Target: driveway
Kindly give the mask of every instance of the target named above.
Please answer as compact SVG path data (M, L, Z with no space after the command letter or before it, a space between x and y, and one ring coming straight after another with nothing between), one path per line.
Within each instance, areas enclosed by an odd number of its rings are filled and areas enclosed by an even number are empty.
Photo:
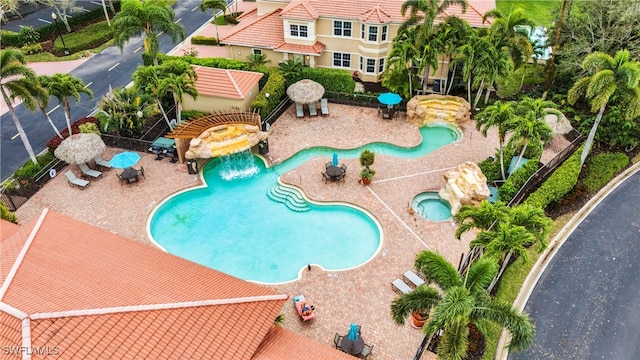
M509 359L640 359L640 173L636 165L636 171L613 190L591 211L568 237L542 274L529 299L525 309L531 316L536 326L537 332L534 345L526 352L509 355Z

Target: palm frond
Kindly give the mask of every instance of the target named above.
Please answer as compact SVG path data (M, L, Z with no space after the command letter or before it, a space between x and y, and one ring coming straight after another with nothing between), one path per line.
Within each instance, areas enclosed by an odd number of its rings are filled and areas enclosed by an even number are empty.
M391 314L395 323L399 325L403 325L406 317L412 313L417 312L423 314L428 314L434 305L435 305L441 301L441 297L438 291L434 288L427 285L421 285L409 293L401 295L394 300L391 305Z
M475 308L472 316L476 318L484 318L500 325L508 330L511 335L511 339L507 347L513 351L521 351L531 346L535 338L535 328L528 315L517 311L509 304L493 300L490 300Z
M464 278L464 287L470 291L474 295L485 291L487 287L491 282L497 273L498 271L498 265L495 260L484 256L474 262L469 268Z
M459 274L455 268L441 255L437 253L429 251L423 251L416 256L415 264L415 268L422 273L423 273L428 281L434 281L439 287L445 291L455 286L459 286L462 282Z

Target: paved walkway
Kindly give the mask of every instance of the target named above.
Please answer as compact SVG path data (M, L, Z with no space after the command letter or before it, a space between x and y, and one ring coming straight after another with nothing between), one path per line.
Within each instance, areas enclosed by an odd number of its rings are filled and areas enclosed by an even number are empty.
M551 243L532 270L516 300L515 306L529 312L537 328L535 344L525 352L509 355L508 359L635 359L639 357L638 336L640 332L640 302L637 297L640 286L640 246L638 242L640 235L640 163L636 163L603 189L573 217ZM505 360L508 352L504 351L496 357Z
M460 142L443 147L424 157L416 159L401 159L378 154L374 166L377 172L373 183L367 187L360 185L357 180L360 166L357 159L340 159L348 165L346 181L342 183L323 183L320 174L329 158L314 158L280 177L282 181L300 187L308 197L316 201L345 201L365 208L375 216L383 227L383 250L368 263L350 271L328 273L314 267L311 271L304 271L302 279L288 284L273 286L276 290L289 295L304 294L316 304L318 317L313 322L303 323L299 321L292 305L282 309L286 316L285 327L330 345L335 332L345 333L353 320L362 325L364 339L375 346L372 359L406 359L412 357L421 338L421 332L407 325L400 327L395 325L388 314L390 302L398 295L391 290L390 282L412 267L416 253L425 249L437 250L455 265L468 249L471 233L460 241L454 238L455 227L452 222L431 222L410 213L408 207L413 196L424 191L437 191L444 185L443 172L465 161L479 161L494 153L498 137L491 131L487 139L475 130L473 121L461 125L464 136ZM152 209L164 198L180 190L203 183L198 175L189 175L184 164L172 164L168 160L154 161L154 154L141 154L140 165L144 166L147 178L136 184L121 186L116 177L117 170L110 170L84 190L69 187L64 176L57 176L16 212L21 224L35 219L45 207L148 244L146 221ZM294 107L289 108L269 130L270 158L278 162L305 148L321 145L343 148L350 148L377 141L387 142L407 147L417 145L421 140L418 129L401 118L391 121L379 119L376 109L354 107L330 103L330 117L296 119ZM103 156L108 159L121 150L108 148ZM64 169L80 173L75 165L71 165Z

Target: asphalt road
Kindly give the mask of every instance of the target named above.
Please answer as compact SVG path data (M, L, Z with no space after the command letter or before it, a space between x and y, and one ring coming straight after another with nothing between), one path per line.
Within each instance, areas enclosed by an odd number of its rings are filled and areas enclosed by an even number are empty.
M536 359L594 359L621 360L640 359L640 172L636 172L607 196L578 226L561 247L540 278L525 308L534 321L537 331L534 345L524 353L510 354L508 358L513 360Z
M109 91L109 87L115 88L127 85L131 80L131 74L142 62L141 56L143 43L141 38L134 38L127 43L122 52L115 46L106 49L72 71L71 74L82 79L94 93L93 100L83 95L79 103L72 103L71 109L72 121L89 114L94 110L99 99ZM29 158L9 112L0 117L0 179L5 180L26 162ZM21 104L16 107L16 112L34 150L36 154L46 149L46 142L54 136L55 132L40 111L30 112ZM173 5L176 15L175 19L184 25L188 36L212 18L211 11L204 13L199 10L200 0L180 0ZM58 128L62 130L67 127L61 105L51 112L50 116ZM167 35L160 35L160 51L165 53L176 47ZM58 99L51 97L47 112L59 105ZM30 21L28 16L22 21Z

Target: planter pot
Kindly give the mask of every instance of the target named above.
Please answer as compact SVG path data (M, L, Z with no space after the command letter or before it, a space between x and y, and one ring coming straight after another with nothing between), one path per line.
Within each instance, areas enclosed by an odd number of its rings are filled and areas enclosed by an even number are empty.
M371 180L367 178L362 178L361 181L363 185L369 185L371 182Z
M422 316L418 313L413 313L411 316L411 324L414 328L421 329L428 320L428 317L424 317Z

